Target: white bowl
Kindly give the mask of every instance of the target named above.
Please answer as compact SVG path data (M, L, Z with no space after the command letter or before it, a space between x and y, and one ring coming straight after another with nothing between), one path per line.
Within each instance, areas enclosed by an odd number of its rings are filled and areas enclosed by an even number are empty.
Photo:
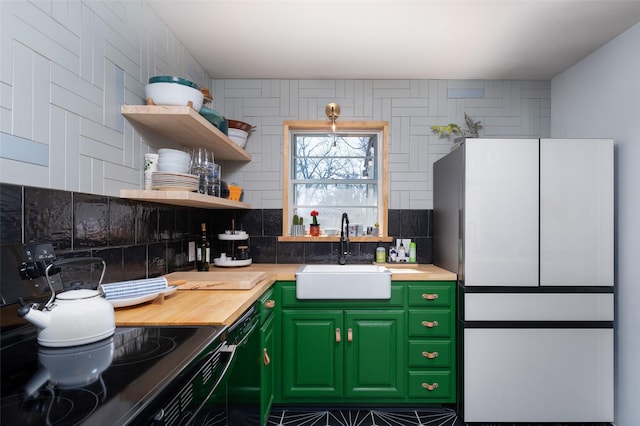
M166 157L173 156L185 158L190 158L190 154L187 152L181 150L165 148L163 148L158 150L158 153L160 157Z
M170 162L168 163L158 163L158 171L164 172L185 173L189 173L190 169L189 164L185 165L181 163L176 163Z
M145 85L145 95L146 99L152 99L155 105L166 105L187 106L190 100L193 105L193 109L199 112L202 106L203 100L203 94L200 90L178 83L170 83L158 82Z
M338 229L334 228L326 228L325 227L324 232L327 236L337 236L338 234Z
M246 144L248 136L248 132L238 129L232 128L228 128L228 137L243 149Z

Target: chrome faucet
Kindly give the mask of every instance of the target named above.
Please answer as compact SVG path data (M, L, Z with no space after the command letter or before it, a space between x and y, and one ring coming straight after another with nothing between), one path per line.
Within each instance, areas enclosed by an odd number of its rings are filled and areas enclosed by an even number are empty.
M349 250L349 221L347 213L343 213L341 221L340 244L340 251L338 263L343 266L346 262L345 256L351 254Z

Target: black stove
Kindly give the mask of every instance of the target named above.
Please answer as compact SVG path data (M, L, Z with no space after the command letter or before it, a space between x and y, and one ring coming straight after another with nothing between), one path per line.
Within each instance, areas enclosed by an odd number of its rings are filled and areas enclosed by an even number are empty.
M167 400L175 398L174 391L193 381L193 375L201 371L206 375L214 374L216 359L226 336L226 327L150 327L118 328L112 337L92 344L65 348L46 348L37 344L37 328L28 325L2 331L0 341L1 385L0 404L0 425L123 425L152 424L160 409L165 411ZM180 424L180 419L174 419L174 424ZM193 400L193 394L184 397Z

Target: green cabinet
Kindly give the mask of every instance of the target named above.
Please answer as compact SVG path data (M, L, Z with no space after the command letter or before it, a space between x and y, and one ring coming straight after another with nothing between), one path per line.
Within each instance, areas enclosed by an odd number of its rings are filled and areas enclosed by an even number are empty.
M454 283L433 283L418 282L408 284L408 400L444 403L449 402L455 402L455 308L455 288Z
M277 282L276 287L282 302L277 313L276 350L281 374L276 375L276 402L284 404L373 403L408 405L455 402L455 282L443 282L393 281L390 300L298 300L295 296L295 282Z
M260 344L259 348L260 378L260 425L266 425L267 420L274 400L274 379L275 375L274 358L273 360L275 345L274 338L275 310L276 307L275 290L273 287L263 294L258 300L258 308L260 312Z
M295 310L284 310L282 316L284 349L282 357L283 365L283 397L288 398L320 398L324 400L350 398L383 399L388 398L399 398L404 395L405 371L403 367L406 352L397 349L403 347L404 314L402 310L379 311L373 310L354 311L332 310L311 310L299 312Z

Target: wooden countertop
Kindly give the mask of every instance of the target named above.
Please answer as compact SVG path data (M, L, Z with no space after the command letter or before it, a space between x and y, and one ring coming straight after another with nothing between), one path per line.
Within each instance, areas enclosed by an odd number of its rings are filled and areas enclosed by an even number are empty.
M266 271L268 277L249 290L181 290L166 298L163 303L154 303L150 302L140 305L115 309L116 326L162 326L177 325L194 326L217 325L230 325L264 293L276 281L295 281L295 272L302 265L296 264L253 264L241 269L243 271ZM416 265L403 265L385 264L392 272L392 280L447 281L456 281L456 274L430 264ZM213 267L210 271L220 271L231 272L229 268Z

